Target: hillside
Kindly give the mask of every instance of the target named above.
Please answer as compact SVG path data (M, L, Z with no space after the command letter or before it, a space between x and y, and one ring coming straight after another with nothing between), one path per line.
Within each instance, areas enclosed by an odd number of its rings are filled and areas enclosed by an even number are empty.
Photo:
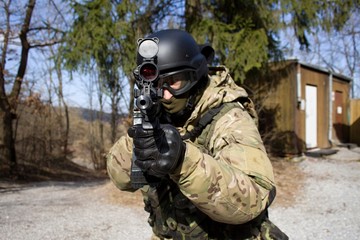
M90 110L85 108L73 107L69 108L69 126L67 132L67 120L63 109L51 106L40 104L23 104L19 106L17 118L14 124L16 135L16 152L18 167L19 179L27 180L31 181L36 180L71 180L104 177L105 161L105 156L112 144L110 139L111 133L110 124L111 114L107 113L103 113L102 121L98 121L99 111ZM119 116L117 132L117 137L119 137L125 132L123 116ZM1 177L8 176L9 168L8 164L0 163L0 173Z

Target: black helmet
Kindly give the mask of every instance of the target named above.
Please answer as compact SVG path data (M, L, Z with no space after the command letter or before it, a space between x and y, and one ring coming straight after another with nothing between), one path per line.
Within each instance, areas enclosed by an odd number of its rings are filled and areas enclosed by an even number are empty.
M213 55L214 50L208 45L199 46L191 35L185 31L174 29L170 29L168 30L164 30L151 34L146 38L158 38L158 47L159 47L156 59L156 64L158 68L159 72L160 81L169 77L175 76L178 74L186 74L186 80L181 89L172 89L166 82L162 87L167 89L175 96L177 96L187 92L201 79L208 74L208 67L207 65ZM143 63L144 59L138 54L137 60L137 64L140 65Z

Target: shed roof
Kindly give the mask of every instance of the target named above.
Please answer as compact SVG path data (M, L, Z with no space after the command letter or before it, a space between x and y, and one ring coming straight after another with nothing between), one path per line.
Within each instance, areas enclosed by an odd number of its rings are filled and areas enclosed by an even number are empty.
M308 68L325 73L330 74L331 74L335 77L341 80L348 82L352 82L353 80L352 78L339 73L337 73L328 68L323 67L316 65L303 62L297 59L288 59L290 60L285 60L287 61L297 63L304 67Z

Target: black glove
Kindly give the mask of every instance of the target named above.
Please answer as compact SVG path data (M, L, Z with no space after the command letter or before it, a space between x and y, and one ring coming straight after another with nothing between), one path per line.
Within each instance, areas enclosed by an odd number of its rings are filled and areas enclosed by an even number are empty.
M147 130L148 129L143 129L141 125L137 125L130 128L129 127L128 134L133 140L134 147L133 151L136 158L135 163L141 170L151 175L158 177L163 177L174 172L175 169L182 163L184 156L186 146L177 130L174 126L167 124L159 126L161 127L159 128Z

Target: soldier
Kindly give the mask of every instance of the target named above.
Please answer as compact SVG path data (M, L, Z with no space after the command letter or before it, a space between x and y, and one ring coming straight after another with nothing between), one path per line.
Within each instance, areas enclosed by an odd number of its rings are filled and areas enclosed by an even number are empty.
M208 45L199 46L190 34L184 31L171 29L157 32L148 37L158 39L157 66L159 70L159 79L156 86L162 91L160 119L161 126L157 129L144 129L140 126L130 127L127 135L120 138L111 149L107 158L108 173L112 181L120 190L133 191L130 179L130 171L133 154L137 166L149 176L159 180L155 184L144 185L141 189L144 197L145 210L149 212L149 221L154 233L153 239L288 239L286 235L269 221L267 211L275 196L275 187L272 167L257 128L257 116L253 104L245 90L235 84L226 67L222 66L214 68L207 67L215 51ZM143 59L139 56L137 60L139 65L143 64Z

